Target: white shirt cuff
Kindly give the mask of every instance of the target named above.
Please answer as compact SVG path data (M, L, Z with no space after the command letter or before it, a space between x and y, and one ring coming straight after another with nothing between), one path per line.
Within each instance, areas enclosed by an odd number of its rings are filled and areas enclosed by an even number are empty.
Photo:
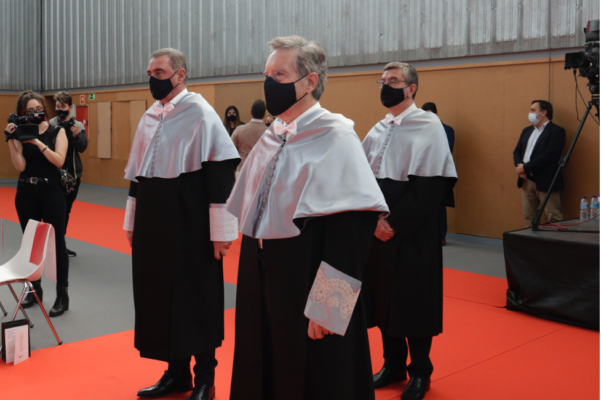
M238 237L238 222L237 218L228 212L225 208L225 204L209 204L210 230L210 235L211 241L219 241L226 242L236 240Z
M127 231L133 231L134 227L135 212L136 206L136 198L134 197L128 196L124 221L124 224L123 229Z

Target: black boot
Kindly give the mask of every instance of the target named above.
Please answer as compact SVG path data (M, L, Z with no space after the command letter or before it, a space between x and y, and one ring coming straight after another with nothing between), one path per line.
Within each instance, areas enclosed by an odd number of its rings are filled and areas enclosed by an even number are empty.
M49 316L52 317L59 316L69 309L69 305L68 288L61 286L57 286L57 297L53 307L52 308L49 313Z
M215 400L215 388L213 385L212 387L206 384L204 384L199 386L195 386L191 394L187 400Z
M23 308L28 308L34 305L37 301L34 294L33 293L29 293L25 298L21 304L22 304ZM43 302L43 290L41 286L41 280L37 280L39 281L33 281L31 282L41 302Z

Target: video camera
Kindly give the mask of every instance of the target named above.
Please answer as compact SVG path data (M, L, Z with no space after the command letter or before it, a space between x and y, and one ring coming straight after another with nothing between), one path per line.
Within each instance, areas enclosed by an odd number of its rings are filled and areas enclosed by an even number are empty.
M11 113L8 118L8 123L14 123L17 127L15 133L15 139L22 141L31 140L37 138L39 135L39 130L38 125L34 123L35 120L38 115L34 113L22 116L20 116Z
M578 70L581 77L586 77L590 83L587 84L592 95L599 95L600 91L599 81L600 57L599 51L600 31L600 20L589 20L587 26L584 30L586 43L585 44L585 52L566 53L565 58L565 65L564 69L574 69Z
M75 127L75 121L72 119L67 120L69 121L61 121L60 119L58 125L65 129L66 132L71 132L71 129L74 125Z

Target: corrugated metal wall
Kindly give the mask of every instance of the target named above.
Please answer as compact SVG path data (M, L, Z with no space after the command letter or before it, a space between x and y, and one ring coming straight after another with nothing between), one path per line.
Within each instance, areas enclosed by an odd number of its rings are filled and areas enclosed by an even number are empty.
M34 84L35 89L52 90L137 83L147 81L145 70L149 56L154 50L168 46L178 48L187 55L190 78L262 72L267 54L266 44L272 37L295 34L318 41L326 50L329 66L345 66L381 63L396 60L421 60L584 46L583 27L589 19L599 18L599 0L257 0L0 0L1 14L0 38L4 38L0 59L5 66L16 54L19 65L0 72L0 88L12 89ZM38 78L40 68L26 67L34 61L31 49L39 49L38 31L32 28L22 35L17 35L28 20L39 21L40 7L42 11L42 83Z
M30 89L39 90L41 86L41 12L41 0L0 0L0 90L19 90Z

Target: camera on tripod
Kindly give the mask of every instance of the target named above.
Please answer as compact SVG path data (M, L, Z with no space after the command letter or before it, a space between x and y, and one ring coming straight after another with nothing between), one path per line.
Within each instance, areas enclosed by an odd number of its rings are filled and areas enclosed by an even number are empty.
M599 65L600 57L599 52L600 30L600 20L589 20L585 29L585 52L566 53L565 58L565 65L564 69L574 69L578 70L581 77L586 77L589 82L588 84L591 94L598 96L600 91L599 82Z
M599 62L600 20L589 20L584 30L586 43L584 52L567 53L565 56L565 65L564 69L574 69L574 76L576 80L576 70L578 70L581 77L586 77L588 80L588 86L592 96L590 100L569 148L565 156L561 157L558 168L545 197L537 210L534 218L532 222L532 229L538 232L541 215L553 191L552 190L561 171L567 164L589 114L594 105L597 110L597 115L599 115Z
M39 129L37 124L35 124L35 121L38 116L36 113L20 116L11 113L8 118L8 122L16 125L17 127L15 133L15 139L21 141L31 140L37 138L39 134Z

